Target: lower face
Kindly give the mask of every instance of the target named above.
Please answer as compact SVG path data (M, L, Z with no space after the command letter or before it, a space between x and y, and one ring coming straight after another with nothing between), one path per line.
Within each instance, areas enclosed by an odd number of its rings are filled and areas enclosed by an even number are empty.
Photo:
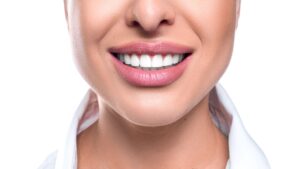
M236 21L236 0L176 0L154 1L114 0L74 0L69 9L69 28L72 39L76 62L80 72L85 79L103 102L106 108L132 123L141 126L164 126L175 122L190 112L194 107L202 102L223 74L231 58ZM170 24L161 24L150 34L140 25L126 25L126 17L129 11L144 11L137 8L144 6L147 10L147 5L154 9L168 6L168 10L174 14L174 22ZM169 52L169 62L162 66ZM177 57L185 56L179 64ZM160 51L163 45L168 49ZM142 48L139 54L136 48ZM155 66L154 56L158 61ZM148 3L148 5L136 3Z

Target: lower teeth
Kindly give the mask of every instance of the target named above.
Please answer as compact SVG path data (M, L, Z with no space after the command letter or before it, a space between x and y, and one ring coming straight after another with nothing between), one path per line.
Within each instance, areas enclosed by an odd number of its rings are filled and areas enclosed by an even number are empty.
M179 63L172 65L168 66L158 67L157 68L153 67L149 68L136 66L128 65L124 63L123 64L131 67L143 70L156 70L165 69L170 67L175 66L180 63L179 61Z
M148 68L138 67L134 67L136 68L144 70L158 70L168 68L174 66L174 65L170 66L166 66L157 68Z

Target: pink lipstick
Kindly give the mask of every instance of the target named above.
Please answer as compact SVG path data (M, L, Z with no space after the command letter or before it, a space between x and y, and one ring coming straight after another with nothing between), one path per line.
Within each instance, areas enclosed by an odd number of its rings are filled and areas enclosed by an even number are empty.
M173 43L166 42L162 42L150 43L143 42L141 43L131 43L120 46L110 48L109 51L112 55L112 60L115 67L118 73L124 80L133 85L137 86L148 87L152 87L165 86L170 84L179 79L185 70L189 61L191 57L188 57L192 54L193 50L192 48L186 46Z

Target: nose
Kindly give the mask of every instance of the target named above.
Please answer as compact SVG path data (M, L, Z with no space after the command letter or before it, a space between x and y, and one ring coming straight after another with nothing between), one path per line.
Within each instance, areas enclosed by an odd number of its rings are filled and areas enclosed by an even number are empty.
M163 25L171 25L175 22L175 18L176 14L174 10L167 0L135 0L127 11L126 14L126 24L131 27L137 27L141 28L144 32L151 33L157 31L158 28Z

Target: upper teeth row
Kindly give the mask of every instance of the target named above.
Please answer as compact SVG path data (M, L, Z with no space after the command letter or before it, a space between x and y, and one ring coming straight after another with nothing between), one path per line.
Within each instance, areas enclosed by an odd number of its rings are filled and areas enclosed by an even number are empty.
M122 61L124 63L135 67L148 68L159 68L161 67L174 65L180 62L183 58L183 54L167 54L167 55L163 57L161 54L157 54L151 57L151 56L147 54L143 54L140 56L139 56L135 54L118 54L118 59Z

